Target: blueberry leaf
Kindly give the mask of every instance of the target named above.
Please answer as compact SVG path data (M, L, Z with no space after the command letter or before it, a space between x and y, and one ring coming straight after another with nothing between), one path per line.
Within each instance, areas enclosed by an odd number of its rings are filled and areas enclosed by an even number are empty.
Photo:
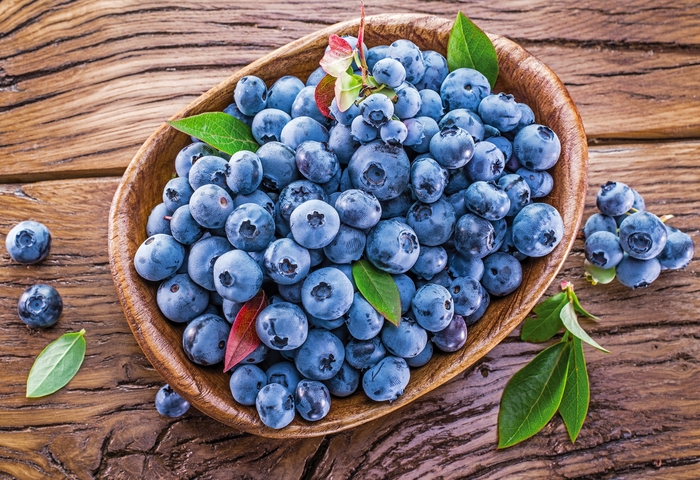
M358 289L368 303L374 307L382 316L398 327L401 319L401 302L398 288L393 278L388 273L378 269L368 261L364 259L356 262L352 266L352 274Z
M77 373L83 361L86 349L85 330L78 332L66 333L48 345L37 357L29 373L27 381L26 398L39 398L53 393L64 387Z
M268 305L268 301L265 292L261 289L253 298L245 303L239 311L233 323L226 346L224 373L244 359L258 347L260 343L255 326L258 315Z
M591 314L584 309L581 305L579 300L572 287L568 289L567 293L571 302L573 302L573 305L576 312L590 319L599 320L599 318Z
M478 70L487 78L492 88L495 84L498 74L498 60L495 48L487 35L461 12L459 12L450 34L447 49L447 63L450 71L460 68L470 68Z
M174 128L182 132L193 136L219 150L231 155L242 150L257 151L259 146L252 134L250 127L235 117L222 112L209 112L181 119L167 122Z
M571 342L559 342L542 351L528 364L514 375L506 386L502 396L498 418L498 448L505 448L516 444L534 435L547 424L559 408L567 379L568 367L571 350Z
M615 267L608 269L603 269L592 264L588 260L584 260L584 273L585 277L592 285L603 284L607 284L613 281L616 274Z
M561 309L560 316L565 328L574 336L594 347L606 353L611 353L601 346L590 337L583 329L578 322L576 312L573 303L567 301L566 305Z
M559 292L536 306L533 310L534 316L527 317L523 325L521 332L521 340L531 342L543 342L549 340L563 328L563 324L560 317L561 310L569 301L565 292Z
M336 79L335 86L335 95L338 108L341 112L346 111L356 100L362 88L362 78L349 71L345 72Z
M574 443L580 431L586 417L588 409L590 397L590 390L588 377L581 339L573 338L572 345L572 351L569 363L567 378L559 411L561 415L572 443Z
M333 119L330 110L330 106L335 95L335 83L336 79L330 75L325 75L317 85L314 91L314 96L317 107L322 114L328 118Z
M347 41L334 33L329 36L329 47L320 62L320 65L327 74L335 77L339 77L345 73L352 63L353 59L353 49Z

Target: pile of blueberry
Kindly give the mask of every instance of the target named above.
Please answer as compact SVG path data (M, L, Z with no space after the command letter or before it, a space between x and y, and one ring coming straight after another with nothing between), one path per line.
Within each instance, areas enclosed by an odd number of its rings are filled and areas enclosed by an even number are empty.
M548 195L554 184L548 171L558 160L561 148L557 135L547 126L536 124L532 110L505 93L493 94L485 76L473 69L461 68L449 73L445 57L434 51L421 52L411 41L399 40L390 45L367 49L366 60L374 78L395 90L393 99L378 92L362 98L344 112L332 101L330 119L322 114L314 99L315 86L325 74L321 68L312 73L305 84L293 75L280 78L270 88L259 78L247 75L235 85L234 102L223 111L248 124L260 146L256 153L241 150L230 157L195 139L176 156L176 176L165 185L162 203L154 208L147 222L148 239L138 248L133 264L142 278L160 283L156 298L163 315L173 322L187 324L183 336L184 353L196 364L210 365L222 362L231 325L243 304L263 288L272 302L256 318L260 346L234 369L229 383L234 400L244 405L255 405L265 426L281 429L292 421L297 410L305 420L319 420L329 412L331 396L346 397L361 387L369 399L390 402L402 394L409 381L409 367L421 367L431 359L433 348L452 353L465 345L468 326L482 318L492 296L504 296L514 291L522 281L521 260L550 254L563 237L563 222L555 207L531 200ZM400 291L402 319L398 327L387 321L357 291L351 271L352 263L364 258L393 277ZM358 40L345 37L354 47Z
M621 182L610 181L602 185L597 195L596 203L600 213L591 214L584 227L585 249L585 258L591 265L605 270L614 269L615 276L620 283L633 289L645 287L655 281L662 270L670 270L681 269L688 265L694 254L694 244L690 236L673 227L666 225L659 217L645 210L645 203L640 193Z
M27 220L16 224L8 233L6 239L6 249L11 258L16 262L29 265L39 263L47 257L50 251L52 239L49 229L41 223L35 221ZM22 294L18 302L18 314L21 320L28 326L32 328L46 328L55 324L61 315L63 307L62 299L59 293L54 287L43 284L36 284L27 288Z

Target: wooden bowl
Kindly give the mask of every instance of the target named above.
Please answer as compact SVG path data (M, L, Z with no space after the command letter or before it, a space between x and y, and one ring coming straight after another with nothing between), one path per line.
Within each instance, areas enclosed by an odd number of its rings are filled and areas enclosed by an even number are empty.
M533 109L538 123L549 125L559 136L562 147L561 158L552 172L555 180L554 190L544 201L556 207L562 215L565 227L563 240L549 256L525 261L522 286L505 298L493 301L485 317L470 329L466 346L454 354L436 354L426 367L411 370L411 379L402 397L392 403L370 401L361 391L347 398L334 398L329 416L315 423L304 421L298 414L292 424L281 430L273 430L262 424L254 407L241 406L234 401L229 390L229 375L222 372L222 366L198 367L186 358L181 345L182 326L171 323L160 313L156 303L157 284L140 279L133 266L134 253L146 237L145 225L151 209L161 201L162 189L174 172L174 159L179 150L191 141L189 137L164 124L145 142L127 168L112 203L109 221L109 247L111 268L116 288L127 320L146 357L169 384L199 410L221 422L241 430L268 437L312 437L336 432L354 427L392 412L448 381L474 363L507 336L526 316L556 276L571 249L582 217L587 181L587 141L579 114L565 87L552 71L521 47L503 37L490 35L498 53L500 72L495 91L511 92L519 102L525 102ZM208 111L220 111L230 103L235 83L244 75L258 75L270 85L282 75L294 75L304 80L318 65L331 33L357 35L359 19L331 26L287 45L252 63L204 94L172 118L176 119ZM437 17L405 14L372 16L366 19L365 42L369 47L384 44L403 38L413 41L423 50L436 50L444 55L453 21Z

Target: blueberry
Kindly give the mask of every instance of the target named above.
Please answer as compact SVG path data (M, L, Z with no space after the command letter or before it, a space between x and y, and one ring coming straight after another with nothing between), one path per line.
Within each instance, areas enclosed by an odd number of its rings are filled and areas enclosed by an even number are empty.
M330 267L325 267L312 272L304 281L302 288L302 302L306 311L310 314L323 320L332 320L343 316L352 306L354 290L352 284L342 272L336 268Z
M427 203L432 203L437 201L441 196L447 185L448 179L448 172L435 161L431 158L423 158L412 163L411 168L411 183L413 187L415 195L420 202Z
M409 184L406 189L397 197L384 201L379 202L382 210L381 215L382 220L398 217L405 217L415 201L413 198L413 189Z
M468 210L488 220L494 221L504 218L509 211L510 207L510 200L507 194L496 184L492 182L477 181L470 185L465 194L465 205Z
M295 354L295 364L300 373L306 377L313 380L328 380L337 374L341 369L345 356L345 352L344 347L340 339L330 332L322 329L314 329L309 331L307 339Z
M261 183L266 189L274 191L279 191L283 189L292 182L300 178L296 165L295 154L294 150L280 142L268 142L260 147L256 153L261 163L263 171L263 177Z
M315 100L315 86L306 86L299 92L292 105L290 114L292 118L307 117L312 118L321 124L325 126L330 122L320 111Z
M444 127L434 135L430 141L430 152L433 158L442 166L449 169L454 169L462 167L468 163L473 157L475 145L473 138L466 130L456 126Z
M268 427L275 429L281 429L288 425L293 421L295 414L294 396L288 392L284 387L278 384L268 384L261 389L256 398L255 405L262 423Z
M663 251L667 240L667 229L661 220L654 214L647 212L639 212L629 216L620 224L619 235L619 239L622 249L632 257L642 260L648 260L657 256Z
M233 248L226 238L215 236L209 236L198 241L191 246L188 261L188 273L194 282L208 290L215 291L214 279L213 274L214 265L219 256Z
M233 202L230 195L223 188L213 184L208 184L200 187L194 192L190 200L189 208L191 216L203 227L211 229L216 229L224 227L227 219L234 208Z
M437 246L442 244L450 238L455 228L456 216L454 209L450 203L442 198L435 202L428 204L420 202L415 202L409 210L406 216L406 222L414 231L421 245L432 246Z
M294 284L303 280L307 275L311 267L310 256L309 251L299 245L292 239L284 238L274 241L266 250L264 256L264 264L266 272L276 283L288 285Z
M502 175L505 165L504 155L499 148L489 141L483 141L475 144L473 157L464 169L471 181L491 181L498 180Z
M234 102L229 105L223 109L223 114L224 113L236 118L250 127L252 123L254 117L252 116L246 115L241 112L234 100ZM214 155L217 152L214 150Z
M498 251L505 241L508 229L508 225L505 219L499 219L501 220L490 221L494 227L494 240L495 242L494 251Z
M454 279L451 283L448 289L453 298L455 315L469 315L477 311L483 300L483 289L478 279L467 276L462 276Z
M553 188L554 183L551 175L545 171L534 171L523 168L519 168L515 173L519 175L528 183L531 193L531 198L542 198L549 194Z
M158 306L163 315L170 320L177 323L187 323L203 313L209 304L209 291L194 283L190 277L186 274L177 274L169 278L161 283L158 289L156 298Z
M377 335L369 339L360 339L352 338L345 347L345 361L352 367L361 371L365 370L375 365L386 356L387 351L381 340Z
M437 122L439 122L443 116L444 111L441 98L438 92L430 89L419 90L421 107L416 114L416 116L426 116L431 118Z
M326 72L319 66L308 76L305 86L314 86L319 83L321 79L326 76Z
M365 372L362 381L363 390L368 397L375 401L393 401L399 398L404 392L410 378L409 368L404 359L392 356L388 356L383 359L376 365Z
M407 131L406 137L402 143L406 146L412 146L421 144L425 137L424 128L423 124L418 120L414 118L410 118L402 121L406 127ZM431 118L430 120L435 121Z
M233 324L244 303L240 302L235 302L222 298L222 312L225 318L229 323ZM209 292L212 293L219 293L215 292Z
M616 266L622 259L624 253L617 235L608 231L597 231L586 237L584 249L586 258L591 264L604 269L608 269Z
M341 368L335 376L323 382L328 388L332 395L340 397L345 397L350 395L356 391L359 385L360 376L360 372L351 366L345 361Z
M274 350L292 350L298 348L305 342L308 332L308 321L306 316L299 306L288 302L278 302L268 306L259 313L256 322L256 328L257 334L260 339L265 345Z
M346 324L351 335L358 340L368 340L378 335L381 330L384 323L384 318L365 299L360 293L355 293L353 303L347 313L347 317Z
M394 103L386 95L380 94L372 94L360 103L360 110L363 120L368 124L377 128L388 122L394 114Z
M350 189L341 193L336 201L335 208L338 213L341 222L349 226L360 229L367 229L376 225L381 218L382 210L381 205L377 198L372 194L358 189Z
M170 222L170 232L174 239L184 245L190 245L200 239L204 233L204 228L191 216L189 205L183 205L176 210L172 215Z
M29 220L20 222L9 231L6 238L6 247L9 255L14 261L25 264L32 264L40 262L48 256L51 246L52 237L50 232L46 226L41 223Z
M345 111L341 112L337 106L337 102L334 97L329 108L332 117L339 123L346 126L350 126L355 118L360 115L360 107L353 102Z
M155 402L156 409L161 415L174 418L184 415L190 407L190 404L174 391L170 386L167 384L160 388L156 395Z
M175 168L178 176L181 177L187 178L190 170L196 161L205 156L218 156L218 151L212 147L202 142L194 142L184 147L177 155L175 161Z
M254 405L257 396L259 392L267 383L267 375L263 370L255 365L243 365L233 372L229 382L229 386L234 400L243 405Z
M391 120L380 127L380 137L387 145L397 146L403 144L408 135L408 130L405 124L398 120Z
M490 221L473 214L465 214L457 221L455 229L454 242L455 249L462 255L467 258L482 258L495 250L495 231L493 226Z
M449 72L447 62L444 56L437 52L433 51L423 51L422 55L425 66L425 71L421 79L413 83L419 90L428 89L439 92L442 84Z
M188 358L193 362L200 365L213 365L224 360L226 345L230 332L231 325L225 319L213 314L204 314L195 318L188 324L183 333L183 349Z
M268 355L271 350L264 344L260 343L252 352L236 365L255 364L259 364L265 361Z
M234 100L239 110L246 115L253 116L265 108L268 94L267 88L263 80L254 76L245 76L238 81L234 90Z
M412 311L419 325L425 329L432 332L436 332L445 328L451 320L454 313L454 303L450 292L444 287L436 284L428 283L417 290L412 300Z
M305 247L311 249L317 249L322 248L331 243L339 231L340 225L340 220L338 214L335 209L325 202L320 200L309 200L296 207L290 217L290 228L296 242Z
M272 108L267 108L257 113L252 121L251 128L252 134L256 141L261 145L272 141L276 142L280 141L282 129L292 119L288 113L278 109Z
M546 170L554 166L557 162L559 158L561 150L561 145L558 136L548 127L536 124L532 124L525 127L518 132L513 142L513 146L515 154L522 165L528 169L536 171Z
M382 220L368 234L366 246L366 258L378 268L392 274L406 273L415 263L420 252L420 246L415 232L408 224L395 220Z
M440 246L422 246L417 260L411 270L417 277L427 280L431 280L436 275L445 270L448 262L448 256L444 248Z
M425 347L428 339L426 330L421 326L410 316L402 317L400 324L396 326L390 322L386 322L380 334L382 342L388 351L393 355L405 358L417 356ZM451 297L449 299L451 304Z
M448 127L459 127L468 132L473 138L475 142L481 142L485 137L485 126L479 116L475 112L463 108L459 108L447 112L442 118L439 123L439 127L440 129Z
M364 121L363 115L359 115L351 122L351 137L355 142L359 142L361 144L366 144L376 139L379 134L379 130L372 125Z
M325 126L312 118L307 116L295 117L285 125L281 132L280 137L281 142L294 150L304 141L313 140L320 142L327 142L329 138L328 132Z
M583 230L584 236L586 239L595 232L603 231L615 234L617 233L617 225L614 218L610 216L598 213L595 213L590 216L586 222Z
M534 203L524 207L514 218L512 226L512 236L515 247L522 253L531 257L540 257L548 254L558 245L562 238L564 228L562 219L558 211L550 205L542 203Z
M395 89L396 94L394 108L394 112L395 116L402 120L412 118L418 115L422 105L421 97L419 91L409 83L404 82L401 86Z
M622 215L629 211L632 207L635 199L633 190L625 184L620 182L609 181L602 185L596 197L596 204L601 213L611 216L615 216Z
M388 48L388 45L380 45L368 49L365 59L369 70L373 71L374 67L379 60L386 58L386 52Z
M413 150L418 153L425 153L429 151L432 138L441 130L436 121L429 117L421 116L414 119L423 127L420 131L419 139L414 142L416 143L408 143L408 136L403 145L410 145ZM405 122L408 130L409 127L408 118ZM409 136L411 133L409 129Z
M522 282L522 268L519 261L511 255L503 252L496 252L484 258L484 274L481 280L482 285L490 295L497 296L504 296L509 294L519 287Z
M138 274L144 279L154 281L160 281L172 275L179 269L183 262L185 253L184 247L175 240L172 236L163 234L156 234L145 240L139 247L134 258L134 266Z
M449 325L444 329L439 332L436 332L432 339L432 341L438 349L444 352L452 353L463 347L467 339L467 326L463 317L459 315L454 315Z
M159 233L169 235L171 235L171 230L169 216L170 218L170 212L164 203L160 203L153 208L148 218L146 228L146 232L149 237ZM9 233L6 240L10 239Z
M312 421L317 421L325 417L329 413L331 402L330 393L327 387L321 382L306 379L299 382L295 392L295 402L297 410L305 420Z
M528 184L520 175L514 174L507 174L498 179L498 185L506 194L510 201L510 207L506 216L513 217L527 205L531 203L531 192Z
M413 83L419 81L423 76L425 72L425 65L422 53L418 47L412 42L408 40L402 39L394 42L386 49L386 58L392 58L398 61L404 66L406 73L406 81Z
M303 378L293 363L289 361L280 361L270 366L267 370L267 383L271 384L275 383L283 386L289 394L294 394L297 385Z
M274 220L271 214L262 207L256 204L250 203L246 203L233 210L227 220L225 225L227 238L234 247L249 252L259 251L265 249L272 240L274 240L275 228Z
M300 173L309 180L318 184L329 182L334 175L338 174L340 168L338 159L335 153L330 149L328 144L315 141L305 141L298 146L296 152L296 164Z
M667 241L662 251L657 257L662 267L669 269L681 269L686 267L692 259L694 254L694 242L690 236L672 227L667 227L668 232L667 237Z
M518 161L516 157L515 160L519 165L515 168L511 168L515 165L509 163L513 158L513 146L511 141L504 137L500 136L489 137L488 142L494 145L502 152L505 163L506 161L505 167L512 171L516 171L520 166Z
M328 197L322 187L308 180L298 180L287 185L281 192L276 205L276 211L283 220L289 221L292 212L301 204L310 200L320 200L327 201Z
M203 156L194 163L189 171L188 178L191 187L195 191L202 186L211 184L216 185L222 188L228 188L226 184L226 179L227 161L218 156Z
M338 123L330 129L329 135L328 146L336 155L339 163L342 165L347 165L360 144L352 135L351 127Z
M322 249L327 259L337 264L347 264L359 260L361 257L366 245L366 237L362 230L351 227L344 224L340 224L339 231L333 240Z
M39 222L31 221L22 221L13 227L8 233L6 239L6 248L10 256L14 261L25 264L32 264L40 262L48 256L50 250L52 239L51 234L47 227ZM160 203L153 211L159 210L157 215L161 213L162 208ZM151 227L151 219L153 212L149 218L149 227ZM157 230L160 228L147 228L150 230ZM167 230L167 226L164 226L163 230Z
M290 114L295 99L299 93L305 86L303 82L296 77L287 75L280 78L270 87L266 104L267 109L278 109Z
M434 351L432 342L428 341L425 347L417 356L404 359L409 367L418 368L423 366L427 364L431 359Z
M452 278L468 276L473 278L478 281L482 278L484 269L483 260L479 257L468 257L464 256L458 252L454 251L448 255L448 272Z
M348 164L349 176L354 187L372 193L381 201L397 197L405 190L409 182L410 170L409 160L403 148L391 146L380 141L376 141L359 147Z
M660 262L655 258L645 260L634 258L626 254L617 266L615 271L617 280L625 286L634 289L647 287L657 278L660 273L661 267Z
M193 190L187 178L185 177L177 177L170 180L166 185L163 192L163 202L171 213L181 206L182 206L188 203L193 192Z
M513 130L517 126L521 116L521 111L518 107L512 95L503 93L485 96L480 103L478 108L478 112L484 123L492 126L503 132L507 132Z
M18 314L21 320L28 326L32 328L45 328L54 325L58 320L61 315L63 308L63 304L61 296L55 288L44 284L36 284L27 288L20 297L18 303Z
M483 317L490 304L490 296L486 290L482 288L482 300L481 304L477 310L473 314L463 316L463 319L467 327L472 325Z
M416 291L416 287L412 279L408 275L402 274L391 275L398 288L401 301L401 308L402 314L407 313L411 306L411 301Z
M233 250L223 254L217 258L213 269L214 285L216 290L223 298L237 302L245 302L253 298L262 285L263 277L261 268L252 258L243 251L239 250Z
M257 189L261 182L263 177L263 167L259 157L254 153L246 150L242 150L233 154L226 167L226 182L228 186L234 194L250 194Z
M515 128L510 132L516 133L526 126L530 125L535 123L535 117L534 113L530 107L526 104L522 103L515 103L520 111L520 119Z
M448 74L440 88L440 92L444 105L447 110L461 109L461 108L476 111L482 99L491 93L490 85L488 79L482 74L476 70L467 68L459 68Z
M379 84L383 84L391 88L395 88L401 85L406 80L406 70L402 64L397 60L393 58L384 58L377 61L372 68L372 75Z
M233 198L234 210L244 204L250 203L255 204L261 207L273 217L275 214L275 203L270 195L259 189L247 195L241 194L237 195ZM273 192L271 196L275 196Z

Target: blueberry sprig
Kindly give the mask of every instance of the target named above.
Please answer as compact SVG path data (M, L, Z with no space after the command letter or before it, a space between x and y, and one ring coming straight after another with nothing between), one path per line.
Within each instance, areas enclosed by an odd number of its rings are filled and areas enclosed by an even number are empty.
M550 339L564 328L565 332L560 341L541 352L527 365L513 376L506 386L502 397L498 420L499 448L510 447L534 435L542 429L558 411L563 420L572 443L576 440L587 414L590 395L588 377L582 346L584 342L604 352L609 353L589 336L578 323L577 314L598 320L581 306L571 283L562 281L562 291L547 299L535 307L530 317L526 318L521 333L521 340L532 342L543 342Z
M585 241L585 276L593 285L610 283L615 277L624 285L633 289L646 287L657 279L662 270L672 270L685 268L694 256L694 243L690 236L664 223L673 215L659 217L647 211L643 198L637 191L620 182L609 181L603 185L598 193L596 202L600 213L593 214L587 221L583 230Z

